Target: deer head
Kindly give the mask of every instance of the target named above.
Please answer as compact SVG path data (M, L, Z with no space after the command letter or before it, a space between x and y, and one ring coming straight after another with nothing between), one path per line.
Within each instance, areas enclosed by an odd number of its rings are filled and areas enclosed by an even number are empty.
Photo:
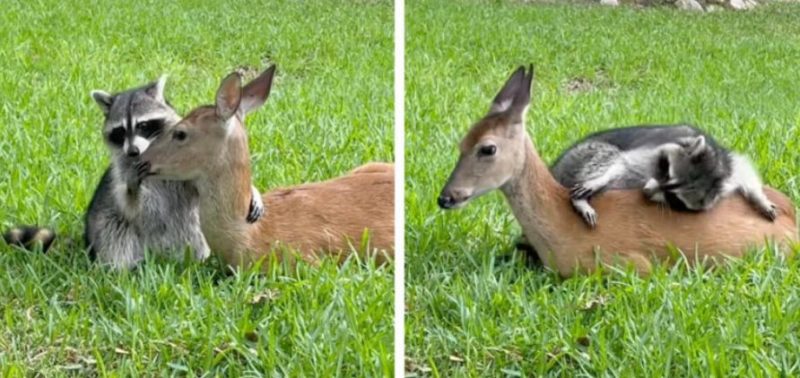
M241 75L235 72L230 74L223 79L217 92L215 105L200 106L191 111L186 117L163 133L142 156L139 174L160 179L177 180L194 180L205 174L213 174L216 168L225 168L238 161L249 161L246 134L243 129L243 120L245 115L263 105L269 94L276 67L274 64L243 88ZM232 142L237 142L242 148L231 148Z
M530 90L533 77L533 67L526 73L525 67L519 67L511 76L493 100L487 115L473 126L460 144L460 156L456 165L438 199L439 206L445 210L462 206L470 200L505 185L523 169L525 162L525 147L528 139L525 130L525 118L530 102Z

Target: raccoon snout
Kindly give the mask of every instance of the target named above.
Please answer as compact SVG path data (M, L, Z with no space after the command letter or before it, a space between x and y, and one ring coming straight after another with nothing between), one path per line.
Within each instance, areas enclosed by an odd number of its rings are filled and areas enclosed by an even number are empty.
M130 157L137 157L140 155L140 151L138 147L134 146L130 146L130 147L127 152L127 155Z

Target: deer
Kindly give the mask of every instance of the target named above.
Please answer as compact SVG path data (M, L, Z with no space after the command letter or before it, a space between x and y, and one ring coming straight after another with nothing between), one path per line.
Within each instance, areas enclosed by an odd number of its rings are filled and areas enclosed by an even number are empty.
M327 180L271 190L262 196L266 211L257 222L250 224L244 219L249 207L251 188L251 168L247 134L244 123L245 116L261 107L267 101L277 66L272 65L243 87L241 75L237 72L226 75L218 88L214 105L199 106L159 136L142 156L138 169L141 177L151 179L190 181L198 188L201 228L211 249L230 269L247 268L259 262L263 271L271 264L266 258L274 256L280 261L318 263L322 257L330 256L340 262L355 252L362 257L374 257L377 264L384 264L394 257L394 164L373 162L361 166L342 176Z
M682 254L689 265L717 266L722 261L743 256L749 250L771 240L780 246L796 245L798 238L795 210L789 198L775 189L764 187L766 196L776 205L777 217L773 222L761 216L740 196L728 197L706 212L680 212L648 200L641 190L611 190L593 198L593 205L605 219L593 229L585 225L580 216L571 207L569 190L556 180L540 156L525 128L525 120L531 99L531 86L534 74L532 64L527 72L522 66L511 75L494 99L487 114L471 127L459 146L459 158L438 199L439 206L445 210L463 207L472 200L498 188L506 199L527 240L545 266L565 278L580 274L590 274L601 268L631 268L641 276L648 276L657 264L672 265L678 260L676 254ZM789 248L778 248L784 255Z

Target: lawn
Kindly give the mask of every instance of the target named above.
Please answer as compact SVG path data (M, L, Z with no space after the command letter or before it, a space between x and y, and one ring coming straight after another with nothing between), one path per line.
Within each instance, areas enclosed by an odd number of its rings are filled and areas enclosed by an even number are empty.
M652 277L643 280L628 272L563 279L542 268L533 266L512 245L520 230L500 193L489 194L459 211L441 212L435 201L457 158L457 144L472 123L484 115L495 93L517 66L534 62L537 72L527 126L544 161L552 161L577 138L597 130L633 124L690 122L701 126L728 146L751 157L767 182L800 203L800 65L800 4L775 3L751 12L700 14L661 9L608 8L597 5L566 5L500 1L471 2L417 1L407 3L406 110L406 270L406 369L411 376L742 376L795 376L800 374L800 262L777 257L773 248L761 249L723 269L708 272L679 265L673 269L659 267Z
M327 261L319 267L299 266L296 271L278 266L265 276L249 271L226 275L217 259L202 264L151 260L133 272L113 272L90 263L80 244L84 211L109 160L101 138L102 113L89 95L91 89L119 91L155 80L161 73L168 73L167 96L181 114L200 104L211 103L220 79L235 68L245 68L249 78L274 61L279 72L267 105L248 119L255 185L261 189L329 178L371 160L391 161L393 155L392 102L392 2L378 1L308 3L288 1L146 1L142 2L10 1L0 11L0 121L4 135L0 143L0 198L0 225L4 228L20 222L54 226L60 237L48 255L26 252L0 244L0 376L114 375L119 376L205 375L210 376L382 376L392 372L392 267L376 267L370 262L349 261L341 267Z

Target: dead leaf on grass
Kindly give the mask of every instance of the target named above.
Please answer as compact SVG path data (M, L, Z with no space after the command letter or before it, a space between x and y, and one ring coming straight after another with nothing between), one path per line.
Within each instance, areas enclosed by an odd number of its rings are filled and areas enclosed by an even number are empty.
M276 300L280 296L280 292L275 289L267 289L262 292L255 295L251 298L250 303L254 305L266 303L267 302Z

